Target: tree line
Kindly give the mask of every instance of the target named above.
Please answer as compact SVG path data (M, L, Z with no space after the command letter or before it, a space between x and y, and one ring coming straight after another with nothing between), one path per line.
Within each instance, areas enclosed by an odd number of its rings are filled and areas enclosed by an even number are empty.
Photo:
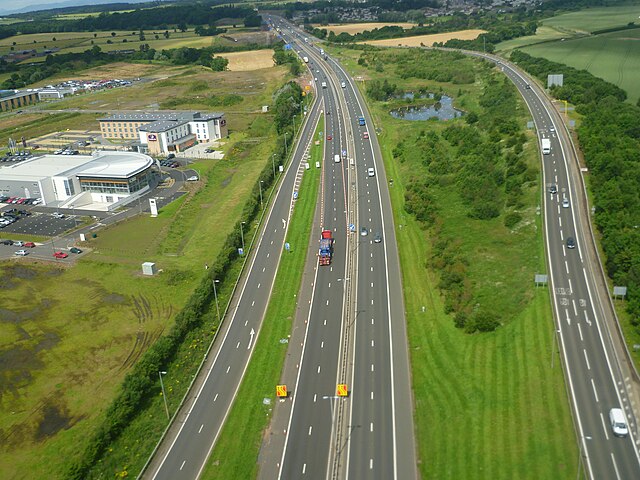
M551 92L555 97L573 103L583 120L577 130L580 145L589 173L589 184L593 197L595 223L600 233L606 270L615 285L628 286L626 308L635 331L640 333L640 174L640 100L636 106L625 102L626 94L622 89L583 70L578 70L515 50L510 59L545 83L548 74L564 73L564 87L552 87Z

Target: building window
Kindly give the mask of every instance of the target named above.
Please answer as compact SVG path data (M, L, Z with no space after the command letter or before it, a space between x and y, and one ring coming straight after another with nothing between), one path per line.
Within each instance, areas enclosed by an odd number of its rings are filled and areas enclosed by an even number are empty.
M66 179L64 179L64 182L65 192L67 196L71 196L75 194L73 183Z

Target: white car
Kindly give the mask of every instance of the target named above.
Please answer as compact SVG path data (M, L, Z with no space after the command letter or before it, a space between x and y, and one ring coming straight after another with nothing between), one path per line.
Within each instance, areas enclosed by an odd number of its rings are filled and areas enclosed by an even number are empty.
M570 204L569 199L565 198L562 201L562 207L565 208L569 208Z
M19 250L15 252L15 255L21 256L25 256L29 254L27 253L30 253L23 249L24 250Z
M53 216L60 219L65 218L65 215L61 213L57 212L55 212L51 215Z
M188 181L197 181L199 180L198 176L191 176L186 179Z
M555 127L553 126L552 125L549 129L549 131L553 133L554 131L555 133Z
M368 168L367 173L369 177L373 177L375 176L375 172L374 168Z

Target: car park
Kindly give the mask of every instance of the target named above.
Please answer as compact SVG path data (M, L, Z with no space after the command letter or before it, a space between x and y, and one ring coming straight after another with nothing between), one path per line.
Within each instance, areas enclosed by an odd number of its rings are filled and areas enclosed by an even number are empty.
M76 247L72 247L71 249L70 247L70 252L75 254L79 254L83 252L82 251L81 249Z
M19 250L13 253L16 255L21 256L25 256L29 254L30 253L23 249L21 250Z
M68 254L64 252L60 251L55 251L57 252L54 252L53 256L58 259L63 259L68 257Z

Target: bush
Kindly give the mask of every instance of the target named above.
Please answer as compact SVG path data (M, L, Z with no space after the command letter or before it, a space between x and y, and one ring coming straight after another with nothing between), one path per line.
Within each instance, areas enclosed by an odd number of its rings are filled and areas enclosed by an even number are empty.
M512 212L505 215L504 222L505 227L506 227L510 229L514 227L519 223L521 222L522 218L520 214L516 212Z

